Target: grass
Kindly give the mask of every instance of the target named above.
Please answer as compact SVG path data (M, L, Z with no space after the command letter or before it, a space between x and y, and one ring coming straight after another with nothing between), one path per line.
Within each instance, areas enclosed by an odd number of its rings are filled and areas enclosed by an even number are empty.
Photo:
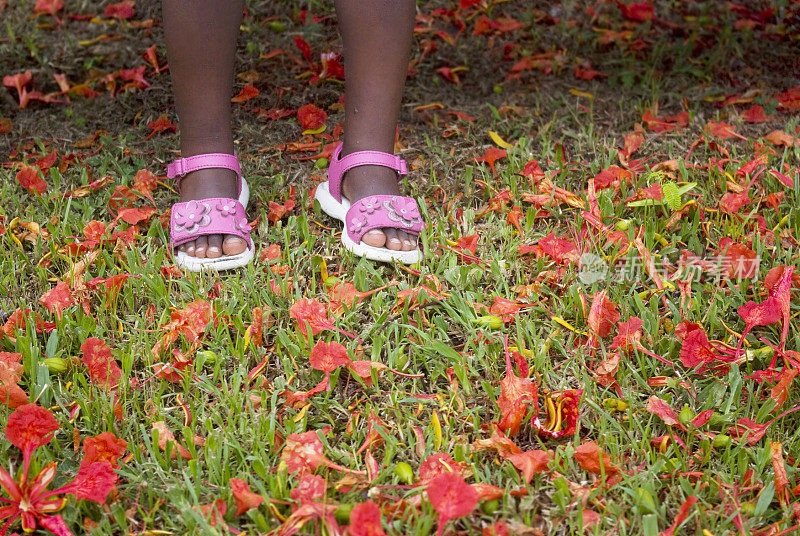
M130 185L141 168L160 175L178 140L170 134L146 138L148 123L169 109L168 76L148 73L151 89L20 110L3 107L15 125L2 160L32 161L56 149L61 163L69 153L84 155L62 172L51 166L44 195L30 194L17 183L13 166L2 169L1 309L31 308L56 329L38 334L33 325L2 341L3 350L22 354L22 388L40 405L52 409L62 427L53 441L36 453L33 471L57 460L59 486L78 470L79 440L109 430L128 443L116 491L104 506L70 500L62 513L75 533L112 534L219 534L199 507L226 500L225 523L253 535L274 532L291 513L298 480L280 459L288 435L317 429L328 459L352 470L367 470L367 457L356 453L367 437L371 412L387 423L382 446L370 449L377 469L371 481L352 483L341 471L318 469L326 484L325 503L339 505L337 520L346 525L348 506L371 499L382 507L387 534L426 535L438 530L437 514L418 486L407 487L397 464L410 463L415 481L424 458L443 452L470 468L467 482L497 485L507 493L446 526L445 534L476 534L501 519L517 534L657 534L669 527L686 498L699 498L677 533L764 534L793 528L791 509L778 503L769 443L782 443L790 486L794 486L800 441L796 413L777 419L759 443L706 437L705 432L724 435L741 417L764 423L800 403L795 390L774 414L770 380L761 384L747 377L770 364L771 355L760 352L716 378L681 366L675 327L682 319L701 324L710 337L736 346L744 325L736 309L750 299L760 302L763 276L772 266L798 266L798 147L772 147L766 167L779 171L788 163L794 188L785 187L765 171L750 194L754 201L733 216L717 210L719 200L770 130L796 131L797 115L776 109L773 95L788 88L775 67L791 56L789 39L762 40L758 31L784 35L797 25L797 7L775 1L775 19L754 31L733 30L737 15L702 2L656 2L656 13L679 26L625 22L611 5L592 23L580 3L499 3L486 13L493 18L505 13L536 24L488 43L488 37L464 34L419 63L409 85L400 140L415 168L404 189L426 203L425 262L411 270L364 261L339 250L338 229L307 197L315 164L268 147L300 138L293 118L267 124L254 119L251 107L296 106L311 102L330 110L329 129L343 118L333 107L341 87L333 82L309 87L286 57L269 64L258 57L274 48L292 49L292 35L304 35L317 52L338 47L331 23L301 26L297 17L300 7L329 15L330 5L308 2L278 7L250 6L237 72L258 70L259 100L235 107L243 165L255 193L256 241L261 250L278 243L282 258L220 275L165 276L167 234L158 217L176 198L165 184L155 191L156 216L139 227L136 243L99 245L84 279L130 273L116 297L90 290L86 308L70 306L60 319L37 301L84 258L63 252L89 221L112 222L108 202L116 185ZM582 211L562 203L543 218L521 195L535 189L519 172L532 157L538 160L548 179L587 200L587 180L618 162L616 147L655 103L664 115L689 110L689 127L663 135L646 130L642 147L631 157L654 164L676 158L679 167L665 175L642 166L618 189L599 190L597 200L604 224L640 238L650 252L675 264L683 250L713 259L723 238L750 244L761 260L758 281L703 278L691 282L691 304L675 289L660 293L646 273L582 284L577 263L556 263L551 256L518 255L518 246L535 244L549 234L575 241L579 253L638 261L635 247L626 253L596 232L581 238ZM161 35L125 22L103 25L65 20L62 30L47 16L28 19L29 5L6 6L6 34L0 44L4 75L31 69L43 90L50 91L48 73L66 71L72 83L92 78L91 67L109 71L141 65L140 53ZM525 351L539 393L583 389L578 433L559 440L539 436L527 419L513 441L524 449L552 450L550 469L526 483L517 469L492 451L473 449L499 419L500 381L505 377L504 338ZM616 327L594 353L586 344L588 306L601 289L618 306L622 322L636 316L643 320L642 346L674 364L670 366L639 351L622 359L615 377L620 390L599 384L593 371L609 354ZM199 299L211 301L218 321L208 325L184 377L175 383L153 376L157 360L151 353L172 313ZM309 352L318 340L344 343L351 358L377 361L408 375L373 374L373 386L342 368L331 375L331 388L293 408L283 391L308 391L324 377L308 365ZM330 278L353 282L360 292L391 285L332 317L337 328L356 335L362 343L330 330L306 338L288 312L303 297L330 303ZM107 341L124 374L119 390L110 394L90 381L79 348L89 336ZM677 224L666 226L675 211L666 205L628 207L624 200L646 186L667 181L698 183L681 201L695 200ZM505 43L518 45L517 56L564 48L566 53L551 75L526 71L518 81L505 78L511 61L495 65ZM644 408L652 394L693 415L713 409L709 424L677 431ZM593 440L622 471L613 485L587 471L575 456L577 447ZM774 118L765 124L747 125L738 116L750 103L716 108L717 98L749 90ZM490 305L499 296L525 305L513 321L494 329L480 322L476 302ZM731 122L746 139L717 140L729 157L704 142L685 155L709 120ZM267 503L235 517L230 478L244 479ZM474 161L490 146L489 129L513 145L493 171ZM297 186L297 208L275 226L265 219L269 201L284 202L288 184ZM647 46L638 51L620 42L600 45L595 26L630 31ZM163 421L192 456L187 460L158 448L157 421ZM747 338L754 351L779 342L781 325L756 327ZM478 233L477 264L466 264L453 250L452 240ZM436 75L438 66L469 65L461 91ZM108 175L115 182L85 197L63 199L62 193ZM256 306L264 311L264 344L255 346L246 335ZM580 60L610 76L587 83L571 76ZM415 107L433 102L476 117L474 123ZM476 217L507 187L514 199L501 210ZM426 286L442 298L403 300L400 291ZM6 443L0 465L16 471L22 457ZM39 224L42 234L27 241L16 220ZM511 206L522 208L521 234L506 221ZM796 299L786 349L798 346ZM101 127L107 131L85 150L72 146ZM159 16L155 8L137 5L136 22ZM101 32L120 36L117 41L80 45ZM773 245L758 230L759 218L780 237ZM686 443L655 443L651 441L670 431ZM274 17L288 28L277 33L261 22ZM46 358L66 359L64 372L47 367ZM782 191L776 210L765 205L765 195ZM79 13L100 13L99 4L85 3L75 8ZM290 88L280 105L272 94L276 86ZM311 520L300 533L325 533ZM182 338L174 348L187 353L192 346ZM430 13L434 4L419 3L420 13ZM134 206L150 205L141 195Z

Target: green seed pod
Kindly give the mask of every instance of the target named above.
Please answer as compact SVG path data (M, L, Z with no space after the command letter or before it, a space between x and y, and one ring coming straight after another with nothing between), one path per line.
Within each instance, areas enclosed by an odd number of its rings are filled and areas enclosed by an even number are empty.
M279 21L270 21L268 24L271 30L272 30L279 33L286 31L286 27L284 23Z
M196 353L197 360L207 364L213 365L218 360L218 356L215 352L208 350L201 350Z
M712 446L716 448L723 448L729 446L731 443L731 436L724 434L719 434L714 437L712 442Z
M492 329L498 329L503 326L503 322L501 318L495 315L484 315L472 320L472 323L477 325L486 326Z
M404 462L398 462L393 471L400 481L406 484L410 485L413 483L414 475L413 471L411 467L408 463Z
M694 418L694 414L687 404L685 404L679 414L679 420L682 424L686 425L690 423Z
M350 517L354 504L348 503L340 503L338 507L334 514L335 519L340 523L345 524L350 524Z
M630 224L630 220L625 219L621 219L614 225L615 229L619 231L623 231L627 230Z
M59 373L64 372L68 369L68 364L66 360L62 358L56 357L52 357L44 360L44 364L49 368L50 372Z
M326 158L320 158L315 161L315 166L313 166L317 169L323 169L327 167L330 161Z
M336 284L339 282L339 278L331 276L326 279L325 278L324 284L327 288L331 288Z
M483 502L481 506L481 509L485 514L490 515L494 514L500 507L499 501L495 499Z

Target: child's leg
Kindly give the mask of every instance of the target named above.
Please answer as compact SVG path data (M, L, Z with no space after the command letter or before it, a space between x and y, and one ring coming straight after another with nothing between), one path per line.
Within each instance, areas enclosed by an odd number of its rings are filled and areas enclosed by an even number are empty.
M357 151L372 150L393 153L396 130L412 38L415 9L415 0L336 0L335 4L344 45L346 80L346 117L343 156ZM347 172L343 185L344 194L352 202L370 195L399 193L396 175L392 169L379 166L359 166ZM385 233L378 230L370 231L361 240L369 245L396 250L410 250L416 248L416 238L404 232L386 228Z
M163 0L162 6L167 48L176 106L179 118L182 158L204 153L222 153L233 154L230 103L233 82L236 44L243 7L243 0ZM181 202L210 197L237 197L237 177L233 171L215 168L195 171L188 174L182 180ZM180 246L181 250L192 256L212 258L240 253L246 249L246 242L234 236L211 235Z

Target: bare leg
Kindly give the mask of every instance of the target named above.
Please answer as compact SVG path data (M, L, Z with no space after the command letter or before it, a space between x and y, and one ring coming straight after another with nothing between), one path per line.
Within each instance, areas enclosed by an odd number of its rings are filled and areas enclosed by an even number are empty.
M181 152L183 157L206 153L222 153L233 154L230 102L233 82L236 44L243 7L243 0L163 0L162 7L169 63L181 135ZM186 201L210 197L237 197L236 173L226 169L205 169L189 173L182 180L181 200ZM224 255L235 255L245 250L247 243L235 236L210 235L183 245L179 248L191 256L215 258Z
M344 45L346 80L344 155L363 150L374 150L393 153L395 136L412 39L415 8L415 0L336 0L335 4ZM352 202L370 195L400 193L395 172L391 169L379 166L359 166L347 172L343 185L344 194ZM368 232L361 240L369 245L397 250L410 250L416 248L416 236L388 228Z

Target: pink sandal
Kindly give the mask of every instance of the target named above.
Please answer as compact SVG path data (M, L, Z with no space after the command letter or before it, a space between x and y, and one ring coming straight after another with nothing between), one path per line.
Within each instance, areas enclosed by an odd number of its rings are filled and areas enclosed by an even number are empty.
M246 217L246 209L249 199L249 188L246 180L242 177L237 157L229 154L213 153L193 156L176 160L168 166L167 178L177 178L177 188L180 192L180 180L183 175L196 170L208 168L225 168L236 172L238 177L238 200L227 198L212 198L176 203L172 206L170 222L171 248L177 265L190 271L198 272L204 269L225 270L243 266L249 263L254 255L254 248L250 235L251 230ZM194 240L201 236L216 234L238 236L247 242L248 248L240 254L215 258L195 258L175 249L182 244Z
M356 152L340 158L342 147L341 143L334 152L328 171L328 181L319 185L316 190L315 199L319 201L322 209L329 215L345 223L345 229L340 236L344 247L355 254L373 260L384 262L398 261L405 264L419 263L423 257L421 249L406 251L397 251L382 247L375 247L361 243L361 238L370 230L380 228L392 228L418 236L423 227L423 222L415 198L392 195L374 195L359 200L352 204L343 196L341 187L343 175L351 168L364 165L381 165L395 170L398 174L398 179L407 173L406 161L394 155L376 151L364 151Z

